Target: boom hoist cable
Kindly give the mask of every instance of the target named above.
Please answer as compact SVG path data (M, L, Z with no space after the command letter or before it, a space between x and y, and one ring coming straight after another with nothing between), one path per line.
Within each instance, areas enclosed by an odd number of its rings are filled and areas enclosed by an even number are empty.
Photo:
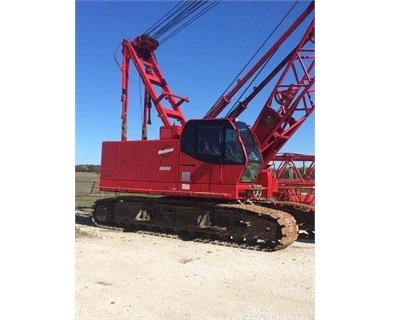
M281 20L272 31L269 35L263 42L246 64L237 75L236 79L238 79L240 76L251 62L262 49L265 45L271 38L278 28L283 24L285 20L295 7L297 5L298 1L293 4L293 5L287 12ZM243 91L243 92L238 98L231 108L227 113L225 117L230 117L230 116L233 112L238 104L240 100L249 89L256 80L260 74L264 69L271 59L271 56L263 65L260 69L255 75L248 85ZM229 86L225 91L226 92L227 92L229 87L231 87L235 80L233 80ZM278 49L277 47L276 52Z
M193 1L181 1L160 18L149 28L141 34L145 34L158 41L158 45L166 42L169 39L188 26L215 6L222 1L220 0L216 1L198 0ZM119 44L114 53L114 59L119 67L120 66L116 58L116 53L121 46L121 44ZM206 5L206 7L201 11L194 15L199 9ZM194 16L184 23L185 19L189 18L192 14ZM159 39L164 35L166 35L164 39ZM170 30L171 32L167 34Z
M243 91L241 95L234 104L230 111L227 113L226 117L229 117L233 110L235 106L259 75L268 63L278 48L275 49L274 52L270 52L268 58L263 62L263 66L258 64L251 69L243 79L237 80L240 76L249 65L251 62L262 49L281 25L282 25L289 15L293 10L299 1L296 1L291 7L272 31L256 51L244 66L233 80L228 86L219 98L206 114L203 118L206 119L216 118L227 106L231 101L231 99L253 75L254 77ZM227 94L228 89L237 81L237 85L229 92ZM253 74L257 71L256 76Z
M145 31L145 34L147 34L158 41L160 45L165 42L180 31L184 29L219 3L222 0L216 1L195 0L197 1L182 1L175 6L155 23L152 27ZM200 12L199 10L203 7L203 8ZM161 39L162 36L166 36L165 37ZM188 18L192 16L192 18Z

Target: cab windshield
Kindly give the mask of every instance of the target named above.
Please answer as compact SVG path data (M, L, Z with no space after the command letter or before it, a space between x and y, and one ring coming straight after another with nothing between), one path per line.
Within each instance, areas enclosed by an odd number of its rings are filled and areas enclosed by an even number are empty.
M262 164L262 157L258 147L258 145L252 133L247 125L243 122L238 121L234 123L238 130L241 139L244 145L245 150L248 157L248 165L241 179L241 182L254 182L259 174Z
M258 162L262 162L262 157L259 150L257 143L254 137L249 128L245 123L237 121L235 124L245 147L248 158L251 161Z
M232 122L227 119L215 119L213 120L192 120L188 121L183 131L181 139L181 151L195 158L208 163L231 165L246 165L245 171L240 182L254 182L259 174L262 164L262 157L256 140L248 126L243 122L238 121Z

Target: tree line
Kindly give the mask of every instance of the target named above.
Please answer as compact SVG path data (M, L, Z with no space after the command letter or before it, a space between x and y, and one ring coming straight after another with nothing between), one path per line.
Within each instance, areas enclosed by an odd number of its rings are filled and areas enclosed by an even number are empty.
M82 165L75 165L75 172L92 172L99 173L100 171L100 165L84 164Z

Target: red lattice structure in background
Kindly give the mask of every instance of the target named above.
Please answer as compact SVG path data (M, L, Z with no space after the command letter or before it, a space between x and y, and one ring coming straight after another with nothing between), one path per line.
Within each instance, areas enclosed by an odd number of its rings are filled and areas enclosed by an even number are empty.
M274 162L273 167L276 172L276 177L278 181L278 191L274 196L276 200L281 201L296 202L314 205L315 203L315 155L307 155L291 153L284 153L282 154L277 154L274 158Z

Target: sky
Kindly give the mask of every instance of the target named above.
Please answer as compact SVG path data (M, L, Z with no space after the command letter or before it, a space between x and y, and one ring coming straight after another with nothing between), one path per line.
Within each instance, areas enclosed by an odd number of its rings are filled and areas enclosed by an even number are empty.
M256 62L274 43L296 18L308 5L308 1L299 1L293 9L295 1L221 1L198 19L159 46L155 53L160 68L169 85L172 92L189 99L189 103L184 103L181 107L186 119L202 118L216 101L238 77L240 71L269 36L271 36L245 70L249 70ZM75 164L100 164L102 141L120 140L121 116L121 74L117 62L121 63L122 56L120 43L124 39L132 40L137 36L145 32L176 5L176 1L77 1L75 7ZM128 140L140 140L143 90L136 69L131 62L129 90L128 129ZM308 154L315 154L315 117L313 113L284 146L280 151ZM271 91L271 86L267 86L248 107L239 119L252 125ZM305 22L301 27L283 46L265 70L265 75L276 66L274 59L282 58L300 39L302 32L307 27ZM158 131L161 124L153 107L152 124L149 128L149 139L158 139ZM219 116L224 116L230 108L230 104ZM231 101L235 102L243 92L241 91ZM279 23L290 10L288 17L280 24Z

